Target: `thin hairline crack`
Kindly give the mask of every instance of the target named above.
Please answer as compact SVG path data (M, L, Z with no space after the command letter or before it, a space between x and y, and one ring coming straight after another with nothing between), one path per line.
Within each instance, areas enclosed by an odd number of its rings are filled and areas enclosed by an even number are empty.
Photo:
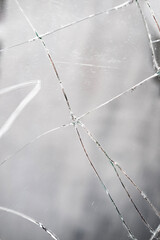
M0 52L9 50L10 49L26 44L37 40L44 37L51 35L62 30L66 28L68 28L85 21L104 14L109 14L114 11L119 10L123 8L128 6L136 0L130 0L128 1L127 1L122 4L116 6L112 8L108 9L107 10L96 13L91 14L85 17L80 19L81 20L74 21L72 22L62 26L54 30L49 31L45 33L38 35L36 33L36 37L30 39L19 43L17 43L11 46L0 49ZM29 25L31 26L30 22ZM22 7L21 9L23 10ZM29 21L28 17L27 18ZM32 26L33 28L33 25Z

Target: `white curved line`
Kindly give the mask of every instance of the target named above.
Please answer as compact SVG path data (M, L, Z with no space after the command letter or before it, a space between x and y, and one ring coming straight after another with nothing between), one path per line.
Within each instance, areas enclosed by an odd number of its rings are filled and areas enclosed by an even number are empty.
M14 215L16 215L34 224L38 226L51 236L54 240L59 240L52 231L47 228L41 223L30 217L20 212L16 211L15 210L0 206L0 211L2 211L13 214Z
M40 80L36 80L38 81L27 82L11 86L0 90L0 95L2 95L18 89L26 87L30 85L35 85L35 86L23 100L22 100L13 113L11 113L11 114L5 122L0 129L0 138L8 131L16 119L20 114L25 107L37 94L41 88L41 84Z

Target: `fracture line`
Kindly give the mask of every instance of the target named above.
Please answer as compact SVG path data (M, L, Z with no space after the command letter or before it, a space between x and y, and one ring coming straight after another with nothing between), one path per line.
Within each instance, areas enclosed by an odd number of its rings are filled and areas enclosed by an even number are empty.
M96 107L83 114L76 119L79 120L83 118L89 114L103 107L104 106L105 106L110 103L113 102L113 101L118 99L124 95L126 95L128 93L133 91L138 87L142 85L146 82L155 77L159 76L159 72L156 73L149 77L136 84L130 88L124 91L112 98Z
M32 144L41 138L49 134L61 129L62 128L63 128L73 125L72 123L67 123L69 124L64 124L60 126L49 130L37 136L31 140L27 143L25 144L15 152L6 158L0 163L0 167L11 159L13 158L19 153Z
M153 233L153 229L152 228L148 223L139 210L134 202L125 186L122 181L117 171L116 167L120 168L119 169L123 174L132 184L141 195L143 198L143 199L147 200L148 203L156 215L160 218L160 214L157 209L156 209L148 198L138 187L128 175L122 168L119 164L110 158L110 157L99 142L98 142L88 129L83 123L79 121L80 126L84 129L89 137L97 146L104 154L107 158L114 169L115 172L122 186L126 192L130 200L134 206L136 210L140 216L144 223L150 231L152 233Z
M24 219L36 225L46 232L47 234L51 236L51 238L55 240L59 240L59 239L52 231L47 228L41 223L30 217L20 212L16 211L15 210L0 206L0 211L2 211L13 214L14 215L19 216L19 217Z
M152 240L157 237L157 236L160 232L160 225L158 225L158 226L151 237L150 240ZM158 239L159 239L159 238L158 237Z
M149 8L149 9L154 20L159 31L160 33L160 27L158 21L152 8L151 7L150 2L149 4L148 0L145 0L146 3Z
M139 1L137 0L136 3L140 12L140 13L142 17L142 19L144 23L146 30L149 42L150 49L151 49L153 64L156 71L158 71L159 67L158 63L156 59L155 53L152 41L152 38L150 32L149 27L147 23L146 17L144 15L140 5Z
M118 214L124 227L127 231L128 232L128 236L133 240L137 240L131 231L124 219L120 211L112 197L108 189L100 176L93 163L89 156L87 151L85 147L80 134L76 125L75 124L75 129L79 139L80 143L87 158L92 168L99 180L104 189L106 194L109 198L114 207L115 207L116 211Z
M152 43L155 43L160 42L160 39L156 39L158 40L153 40Z
M131 1L126 1L125 3L121 4L107 10L93 14L92 14L81 19L80 20L69 23L54 30L47 32L43 34L39 35L39 37L35 37L31 39L21 42L5 48L1 49L0 48L0 52L8 50L18 46L24 45L25 44L39 39L40 36L40 38L51 35L66 28L70 27L74 25L95 17L103 14L108 14L113 11L120 9L127 6L132 3L133 3L133 0L129 0ZM31 26L33 30L34 28L27 16L25 14L27 21L28 21L30 26ZM24 13L23 9L20 7L20 8L23 13ZM17 4L20 6L19 4L18 2Z
M80 23L89 19L91 19L100 15L106 14L110 14L110 12L118 10L123 8L126 7L132 3L133 3L133 0L129 0L131 1L127 1L122 4L116 6L107 10L99 12L94 14L90 14L90 15L85 17L81 19L70 23L60 27L60 28L47 32L46 33L41 35L41 37L44 37L52 34L57 32L61 30L72 26L76 24Z
M70 113L70 115L73 121L74 121L74 116L72 112L71 108L67 95L65 91L61 80L56 67L50 53L48 48L47 48L45 43L43 39L42 40L42 36L41 38L38 33L29 19L20 5L18 1L19 0L15 0L16 3L24 17L32 29L35 34L41 42L45 52L46 53L48 57L52 67L55 73L57 79L60 85L61 89L62 92L66 102L68 108Z

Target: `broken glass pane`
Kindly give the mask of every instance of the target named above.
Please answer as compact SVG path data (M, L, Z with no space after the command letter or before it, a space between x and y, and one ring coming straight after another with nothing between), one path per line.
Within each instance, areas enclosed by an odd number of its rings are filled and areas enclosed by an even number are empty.
M1 147L0 172L0 209L1 213L0 224L0 239L64 239L68 240L89 239L155 239L158 235L159 213L157 209L159 204L158 188L159 178L158 164L159 156L159 90L158 86L159 66L158 50L159 36L159 20L158 3L151 1L96 1L39 1L9 1L5 2L0 20L4 30L1 34L0 67L1 71L0 94L1 99L0 136Z

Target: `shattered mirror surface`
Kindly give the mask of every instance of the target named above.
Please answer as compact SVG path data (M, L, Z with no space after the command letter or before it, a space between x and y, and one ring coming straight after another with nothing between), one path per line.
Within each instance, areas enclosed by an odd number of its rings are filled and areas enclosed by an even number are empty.
M122 0L107 1L89 0L76 1L54 0L31 0L0 0L0 7L0 157L0 240L40 239L83 240L96 240L159 239L159 204L159 183L160 179L159 164L160 153L159 149L160 139L160 86L159 79L160 71L159 67L160 61L160 2L156 0L132 0L128 1Z

